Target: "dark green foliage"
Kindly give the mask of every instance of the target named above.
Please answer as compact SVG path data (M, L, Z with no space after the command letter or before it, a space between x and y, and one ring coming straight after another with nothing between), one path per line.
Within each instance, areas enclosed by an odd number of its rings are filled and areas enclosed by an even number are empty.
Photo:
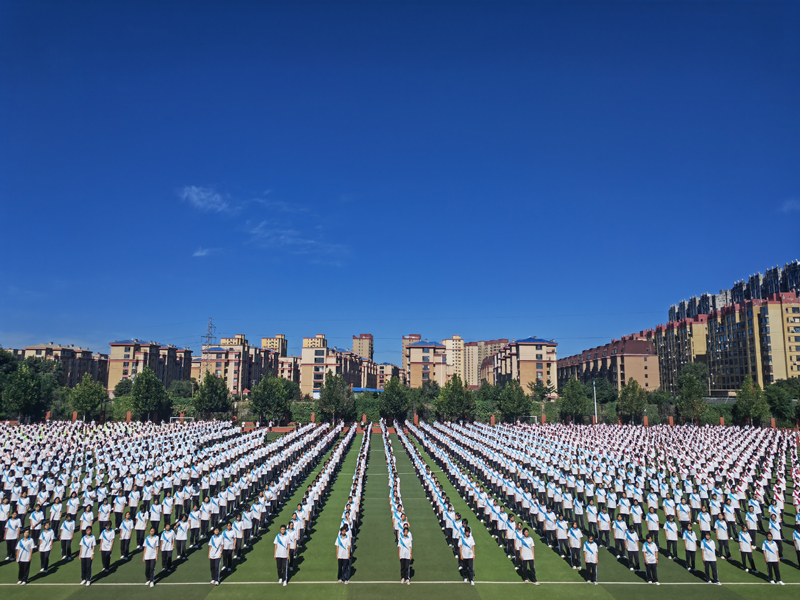
M644 389L640 387L637 381L631 378L622 388L617 405L618 416L626 422L641 423L641 418L644 414L645 409L647 405L647 395Z
M95 382L89 374L84 374L80 383L69 392L70 402L72 410L77 412L78 416L87 420L91 419L98 415L101 407L104 403L108 401L108 395L103 385Z
M149 367L144 367L143 371L136 375L130 394L133 405L137 413L148 419L155 417L155 413L162 413L162 417L166 416L165 413L171 411L171 405L170 398L166 391L162 382Z
M197 414L202 415L207 417L213 413L225 413L231 411L231 405L230 394L224 381L207 371L204 378L193 398L193 403Z
M499 405L504 422L513 422L522 417L528 417L531 413L531 402L530 397L526 395L519 383L515 380L510 380L500 394Z
M579 424L583 422L583 417L591 413L593 409L593 402L586 393L586 388L576 379L570 379L560 392L561 398L561 417L565 420L569 417L573 422Z
M114 390L114 397L125 396L130 395L132 388L133 384L132 380L128 379L122 379L115 385Z
M618 394L616 388L606 378L597 378L588 382L584 385L586 394L588 397L593 399L593 382L596 389L597 405L609 403L618 401Z
M263 379L251 390L249 399L250 409L253 414L259 416L259 420L268 420L281 421L290 410L291 401L290 396L291 391L286 386L287 380L272 375Z
M320 396L316 403L317 423L327 419L333 422L339 419L350 420L355 419L355 405L352 390L341 375L335 375L329 369L320 391Z
M471 391L466 387L458 376L454 375L445 385L442 389L435 406L438 413L448 420L470 419L475 406L475 398Z
M173 380L170 385L168 391L169 395L174 399L187 399L192 397L192 393L197 387L196 381L192 379L190 380Z
M384 391L378 394L380 414L389 420L396 419L401 423L405 420L409 407L410 396L408 388L402 385L398 377L392 377L388 383L384 386ZM364 413L359 412L359 417ZM368 418L373 418L368 414Z
M790 419L793 415L793 411L791 394L787 388L775 384L767 386L764 390L764 394L770 410L773 416L777 419L784 421Z

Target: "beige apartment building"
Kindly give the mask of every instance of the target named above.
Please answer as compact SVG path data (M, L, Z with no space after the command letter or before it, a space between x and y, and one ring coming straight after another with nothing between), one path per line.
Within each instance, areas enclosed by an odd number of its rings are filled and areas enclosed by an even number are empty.
M192 375L201 383L207 371L224 380L229 391L234 395L242 395L248 393L251 388L260 382L262 378L270 374L277 375L279 360L277 353L250 345L244 334L238 334L231 338L221 338L219 346L203 346L200 360L193 361L192 368Z
M386 384L390 381L392 377L398 377L402 385L407 385L405 371L399 367L390 363L383 363L376 366L378 370L377 377L377 389L384 389Z
M357 356L361 357L361 388L374 389L378 389L378 376L379 370L378 365L371 360L354 353Z
M327 347L327 342L324 334L318 334L313 338L304 338L300 363L300 385L303 396L317 397L328 371L334 374L342 375L346 383L353 387L362 387L362 376L361 371L362 359L354 353Z
M407 336L402 336L402 368L406 373L410 373L409 364L408 366L406 348L411 344L416 343L422 341L421 334L410 334Z
M531 337L521 340L513 341L503 347L500 351L493 355L493 364L495 385L504 386L511 380L517 380L524 390L528 392L528 385L537 381L541 381L546 385L552 385L557 391L557 343L553 340L547 340Z
M60 383L66 387L73 387L80 383L85 374L89 374L93 380L108 386L108 355L93 352L89 349L68 345L55 344L51 341L47 344L40 344L26 347L21 351L11 351L20 359L31 357L46 360L52 360L62 364L62 379Z
M645 390L652 391L660 387L659 363L654 343L650 340L633 336L627 336L620 340L613 340L608 344L588 350L573 356L557 359L557 378L559 387L563 387L571 379L576 379L582 383L588 383L595 379L605 379L614 386L618 393L631 377Z
M283 357L279 357L278 376L282 378L300 384L300 358L293 356L285 356Z
M483 380L487 378L482 373L482 366L485 359L495 353L500 351L509 341L508 339L498 339L496 340L470 342L464 343L465 359L465 381L468 386L474 389L478 388ZM493 381L493 373L491 377Z
M776 381L800 375L800 302L795 292L775 293L764 299L755 299L729 305L708 315L708 334L707 363L709 368L710 390L713 395L733 395L740 387L745 376L750 375L754 381L763 387Z
M494 368L494 356L498 353L493 353L482 360L480 368L480 378L481 384L485 381L491 385L495 385Z
M374 346L372 334L360 334L357 336L353 335L353 342L352 351L359 356L366 359L374 360Z
M454 375L458 375L462 382L466 382L465 341L458 335L454 335L450 338L442 340L442 345L445 345L446 359L447 363L450 368L448 378Z
M147 342L135 339L110 342L110 351L108 361L108 389L113 389L120 380L127 379L132 379L146 367L150 368L168 389L173 380L187 380L191 377L192 365L192 351L187 348L178 348L173 345L162 345L154 341Z
M425 382L437 382L440 386L444 386L448 379L447 351L445 345L434 342L420 341L406 345L405 350L406 354L404 360L409 366L408 376L409 384L412 388L422 387Z
M654 342L659 362L659 375L661 388L674 394L678 393L678 380L682 369L686 364L695 362L702 363L707 363L708 314L698 314L693 317L670 322L664 325L658 325L655 329L641 333L645 335Z
M276 353L279 358L287 356L288 350L288 342L284 334L278 334L274 337L263 337L261 343L261 348L265 350L269 350Z

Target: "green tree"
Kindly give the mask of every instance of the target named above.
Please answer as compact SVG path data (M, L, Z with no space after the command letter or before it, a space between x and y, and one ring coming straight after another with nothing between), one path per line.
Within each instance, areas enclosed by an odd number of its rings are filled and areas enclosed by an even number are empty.
M101 406L108 400L108 395L103 385L94 381L88 373L83 375L81 382L70 391L69 395L70 403L72 410L77 412L79 416L85 419L92 418L97 415Z
M764 393L756 382L755 383L750 375L746 375L744 379L741 387L737 393L736 401L733 407L733 416L735 421L743 423L749 420L751 424L756 425L760 423L762 419L769 417L769 405Z
M696 362L692 362L684 365L681 370L680 376L678 377L677 384L679 390L681 389L685 377L692 376L699 382L703 389L702 396L708 395L709 373L706 363Z
M193 379L188 380L173 380L170 385L168 391L169 395L174 399L187 399L192 397L194 391L197 387L196 381Z
M296 382L288 380L284 380L284 388L290 401L302 401L302 395L299 384Z
M606 404L610 402L616 402L618 399L618 393L615 386L610 383L606 378L595 378L585 384L586 395L593 399L594 395L593 382L596 389L597 405Z
M262 379L251 391L249 400L251 411L259 416L261 420L272 420L279 421L283 419L290 409L291 400L289 396L289 392L285 385L285 379L271 375Z
M658 405L660 407L676 403L675 402L675 398L669 391L659 388L648 393L648 404Z
M706 385L702 382L692 373L681 374L679 381L679 398L676 407L678 413L684 422L694 422L699 424L701 419L707 408L704 398L707 389Z
M130 395L131 399L136 411L150 420L153 413L166 410L170 408L169 397L162 382L149 367L145 367L142 371L135 376Z
M38 418L44 413L45 401L45 396L43 392L41 379L32 369L28 363L23 362L7 379L4 387L2 408L4 413L10 417L27 417Z
M620 392L617 408L618 415L626 421L631 421L635 422L642 417L647 406L647 395L645 390L639 386L638 382L630 377L626 385L625 384Z
M790 377L792 378L778 380L773 384L787 391L791 399L800 399L800 378L796 377Z
M230 394L224 381L207 370L200 386L195 393L193 399L194 408L197 413L206 416L206 417L213 413L223 413L231 411L231 403Z
M584 416L592 412L593 404L591 399L587 396L585 387L576 379L570 378L566 385L561 389L561 417L569 416L574 423L582 424Z
M475 418L483 422L488 422L493 414L500 414L499 403L500 393L500 389L484 380L481 384L480 388L475 392Z
M133 384L132 380L128 379L122 379L114 386L114 397L126 396L130 395L132 390Z
M463 383L458 375L454 375L445 385L441 390L439 397L436 402L436 410L447 419L451 420L466 419L470 419L475 407L475 400L473 394Z
M774 384L766 386L764 390L764 394L770 410L774 417L783 421L790 419L793 413L792 404L792 399L790 393L786 388Z
M334 374L329 370L320 389L320 395L316 402L316 413L323 419L334 422L338 419L349 419L353 417L355 403L351 387L347 384L342 375Z
M396 419L401 423L405 420L409 407L409 391L400 381L398 377L392 377L388 383L384 386L384 391L379 394L380 406L380 414L387 419Z
M499 403L503 418L507 422L513 422L522 417L530 415L531 410L530 397L524 391L518 381L512 379L506 385L500 394L500 398Z

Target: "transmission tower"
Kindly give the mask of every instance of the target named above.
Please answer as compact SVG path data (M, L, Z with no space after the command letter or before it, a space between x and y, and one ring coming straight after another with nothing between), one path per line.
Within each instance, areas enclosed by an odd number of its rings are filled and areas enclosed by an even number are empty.
M206 335L201 336L201 359L200 380L198 384L202 382L206 372L210 372L211 370L209 363L211 357L211 353L204 353L203 350L214 346L217 344L217 339L215 335L216 328L212 322L212 318L209 317Z

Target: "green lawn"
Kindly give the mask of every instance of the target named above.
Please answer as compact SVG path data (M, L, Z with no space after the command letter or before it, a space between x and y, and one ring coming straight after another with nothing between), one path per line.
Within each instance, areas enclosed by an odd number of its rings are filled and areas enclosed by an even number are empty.
M210 576L205 546L194 553L152 589L144 585L144 571L140 552L128 563L119 562L117 547L111 573L97 579L90 588L79 586L79 562L58 563L45 578L38 574L38 558L35 554L31 568L35 576L27 587L16 586L17 569L15 563L0 564L0 593L3 599L63 600L70 597L106 599L112 594L123 593L126 600L148 599L198 600L207 596L237 600L262 599L267 593L293 600L390 598L422 598L434 600L512 600L535 596L545 598L616 598L623 600L642 598L673 598L679 593L681 600L737 598L781 600L800 597L800 576L792 549L785 545L790 563L781 565L786 587L773 586L725 561L718 561L722 587L712 586L686 571L679 561L661 560L659 571L662 587L649 586L607 552L600 552L600 586L587 585L581 575L536 537L536 568L541 587L522 584L511 562L442 474L438 474L457 511L469 519L476 542L476 586L461 583L456 561L400 441L392 436L404 505L414 538L413 585L399 585L399 566L390 517L386 461L380 434L373 434L363 500L362 525L356 542L353 578L349 586L336 584L335 536L355 468L361 436L356 436L317 521L312 527L288 587L278 587L272 543L278 524L285 523L305 488L305 484L283 508L270 527L218 587L209 585ZM422 456L435 471L437 467L423 450ZM755 557L760 570L764 564L759 554ZM99 572L99 556L95 563L95 574ZM55 548L54 559L61 553Z

